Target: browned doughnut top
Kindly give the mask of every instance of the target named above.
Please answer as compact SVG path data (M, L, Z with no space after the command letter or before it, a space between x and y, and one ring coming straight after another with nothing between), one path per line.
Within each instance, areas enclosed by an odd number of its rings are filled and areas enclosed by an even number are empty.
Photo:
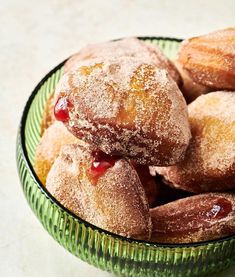
M153 224L153 230L151 240L155 242L168 243L184 243L197 242L215 239L234 234L235 232L235 193L206 193L177 200L150 210Z
M172 62L166 57L158 47L147 43L140 40L136 38L127 38L116 41L109 41L101 43L89 45L83 48L76 54L71 57L66 63L64 67L64 72L66 73L74 67L78 62L90 59L99 58L109 58L113 59L125 56L129 57L140 58L146 61L146 62L150 61L160 69L166 69L170 75L176 82L179 86L181 83L181 78L176 68Z
M162 175L176 187L190 191L196 192L209 191L221 191L235 187L235 94L232 92L226 92L220 91L211 93L199 97L189 105L189 119L191 127L192 139L186 152L185 159L181 162L174 166L168 167L156 167L155 170Z
M205 35L189 39L183 42L178 54L179 60L185 70L187 70L191 78L197 83L214 88L220 90L235 90L235 28L226 28L228 29L221 30Z
M92 224L109 231L128 237L143 239L149 239L151 232L151 220L147 200L138 176L134 168L127 160L120 158L99 177L95 185L92 180L92 166L97 166L94 162L93 152L87 146L69 145L63 147L59 156L52 167L47 179L46 187L59 202L74 213Z
M73 70L63 76L56 90L59 100L55 108L57 119L64 121L69 130L76 136L85 140L108 154L115 154L127 156L142 164L169 165L174 164L183 158L186 149L191 135L189 127L186 103L178 87L165 70L158 69L153 64L144 62L135 58L123 57L118 59L110 60L97 59L86 61L77 65ZM64 118L59 118L61 113L68 112Z
M80 140L78 139L69 132L63 123L57 121L52 124L44 133L36 150L35 163L34 168L36 173L42 184L45 184L47 175L52 165L59 154L61 147L66 144L71 144L76 143L85 144Z

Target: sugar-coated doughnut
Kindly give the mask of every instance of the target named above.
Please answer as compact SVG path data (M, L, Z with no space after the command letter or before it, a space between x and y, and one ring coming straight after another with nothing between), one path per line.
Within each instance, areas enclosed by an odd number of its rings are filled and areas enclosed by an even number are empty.
M177 85L165 70L159 69L152 64L130 57L124 57L112 60L95 59L83 62L67 74L63 76L56 89L58 99L55 109L56 119L64 122L69 130L77 137L95 146L108 154L116 154L128 157L142 164L159 165L169 165L174 164L183 158L191 136L189 127L186 103Z
M183 67L183 69L187 71L189 75L195 82L217 90L235 90L235 28L228 28L222 30L216 31L209 34L185 40L179 50L178 55L178 59Z
M87 145L83 146L75 145L67 145L62 148L59 156L53 165L47 177L46 187L51 194L64 206L78 216L92 224L104 229L123 236L140 239L150 239L152 225L146 196L143 187L135 170L129 161L120 157L112 157L92 151Z
M170 185L193 192L222 191L235 188L235 92L229 92L217 91L199 97L189 105L189 119L191 127L192 139L186 152L185 159L181 162L174 166L166 167L153 167L152 171L155 169L158 173L163 175Z
M151 241L162 243L188 243L212 240L234 234L235 230L235 193L206 193L188 197L183 199L177 200L150 210L153 226Z

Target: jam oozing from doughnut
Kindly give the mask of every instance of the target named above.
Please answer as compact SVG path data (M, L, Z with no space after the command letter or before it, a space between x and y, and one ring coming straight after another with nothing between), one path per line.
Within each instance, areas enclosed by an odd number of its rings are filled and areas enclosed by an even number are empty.
M60 97L57 101L54 107L54 113L55 117L58 121L67 122L69 119L69 109L73 107L72 103L71 103L67 97Z
M231 202L224 198L221 198L217 200L217 201L213 206L210 211L206 213L207 217L213 219L217 219L226 217L232 210L232 207Z
M103 152L98 150L99 151L93 151L92 153L93 159L89 172L90 177L91 175L91 181L93 185L96 185L98 181L99 177L100 177L103 175L104 175L108 168L113 167L116 161L121 158L119 156L115 156L107 155L107 154Z

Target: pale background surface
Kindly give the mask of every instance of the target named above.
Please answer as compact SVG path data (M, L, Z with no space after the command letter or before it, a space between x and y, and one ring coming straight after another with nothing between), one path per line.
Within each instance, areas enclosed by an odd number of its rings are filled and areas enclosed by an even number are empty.
M111 275L94 268L82 262L70 254L55 242L42 227L27 205L22 193L17 174L15 160L15 142L17 128L24 105L30 93L39 80L51 69L61 61L87 43L95 42L127 36L144 35L156 35L182 37L186 37L208 32L216 29L235 25L235 1L216 0L176 1L101 1L43 0L39 1L13 0L0 0L0 59L1 63L0 72L1 79L0 84L0 146L0 174L1 178L0 193L0 276L27 276L61 277L66 276L91 276L102 277ZM235 268L217 275L221 277L235 276Z

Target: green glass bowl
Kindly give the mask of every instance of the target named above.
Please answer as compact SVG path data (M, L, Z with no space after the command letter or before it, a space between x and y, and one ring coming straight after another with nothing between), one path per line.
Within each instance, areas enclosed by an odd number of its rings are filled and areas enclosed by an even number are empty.
M220 271L235 263L235 235L222 239L202 243L184 244L160 244L134 240L125 238L111 233L92 225L73 214L65 208L42 186L35 173L33 167L35 154L35 150L40 138L40 128L43 112L47 99L53 91L63 72L63 66L65 62L63 62L46 75L33 91L26 104L21 121L17 138L17 160L18 170L24 194L31 208L44 227L51 235L58 242L69 251L81 259L101 269L112 272L118 275L127 276L199 276ZM149 37L141 39L159 46L168 57L174 59L181 39Z

